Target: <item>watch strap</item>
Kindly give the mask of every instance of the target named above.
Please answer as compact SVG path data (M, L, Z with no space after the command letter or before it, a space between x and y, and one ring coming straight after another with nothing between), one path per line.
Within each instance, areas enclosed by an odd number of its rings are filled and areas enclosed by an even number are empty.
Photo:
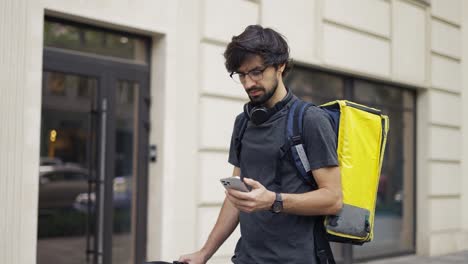
M281 193L276 193L276 197L275 202L283 202L282 198Z
M273 203L271 207L271 211L275 213L280 213L283 209L283 202L282 197L280 193L275 193L275 201Z

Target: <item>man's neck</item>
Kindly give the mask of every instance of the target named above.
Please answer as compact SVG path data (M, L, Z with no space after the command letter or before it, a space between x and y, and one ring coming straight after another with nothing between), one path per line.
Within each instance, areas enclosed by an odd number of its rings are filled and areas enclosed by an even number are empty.
M268 109L269 108L273 107L275 104L279 102L286 97L287 93L287 90L282 81L280 81L276 90L272 97L265 103L265 105Z

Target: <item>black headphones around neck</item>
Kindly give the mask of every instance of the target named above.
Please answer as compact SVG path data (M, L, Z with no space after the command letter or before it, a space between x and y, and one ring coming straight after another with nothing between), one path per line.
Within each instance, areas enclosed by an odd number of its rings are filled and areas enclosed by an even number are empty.
M288 91L287 95L279 102L275 104L272 108L268 108L262 105L254 106L251 105L251 103L246 103L244 106L244 113L247 119L249 119L254 124L258 126L266 121L272 116L284 107L293 97L292 92Z

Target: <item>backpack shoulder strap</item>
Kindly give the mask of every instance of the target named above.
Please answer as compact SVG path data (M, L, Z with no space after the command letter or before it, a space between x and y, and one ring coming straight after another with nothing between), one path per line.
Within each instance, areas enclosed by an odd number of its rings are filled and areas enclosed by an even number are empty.
M316 190L318 187L313 177L303 141L303 122L305 113L307 108L314 105L298 99L292 106L288 114L286 129L287 141L291 150L293 161L300 174L302 180L307 184L311 186ZM314 226L314 232L315 254L319 264L335 264L333 253L331 250L329 242L326 236L326 232L323 223L324 216L319 216Z
M314 233L315 253L319 264L335 264L334 256L330 246L330 242L327 238L327 233L325 229L324 222L324 216L319 216L314 226Z
M303 142L302 129L303 131L303 120L306 109L313 105L310 103L308 103L301 100L296 100L293 104L288 114L286 129L287 144L291 151L293 161L296 167L300 174L302 180L307 184L313 186L315 190L317 186L312 176L308 159Z
M242 146L242 139L244 134L247 127L248 122L248 118L243 114L242 113L239 120L240 124L238 131L237 131L234 144L235 144L237 159L240 163L240 157Z

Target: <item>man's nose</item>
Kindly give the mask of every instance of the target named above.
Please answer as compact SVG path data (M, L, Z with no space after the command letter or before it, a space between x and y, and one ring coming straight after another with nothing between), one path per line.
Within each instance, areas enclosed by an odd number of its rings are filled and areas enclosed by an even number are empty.
M245 89L248 89L256 85L256 82L252 80L250 76L249 75L245 75L247 76L245 77L243 85Z

